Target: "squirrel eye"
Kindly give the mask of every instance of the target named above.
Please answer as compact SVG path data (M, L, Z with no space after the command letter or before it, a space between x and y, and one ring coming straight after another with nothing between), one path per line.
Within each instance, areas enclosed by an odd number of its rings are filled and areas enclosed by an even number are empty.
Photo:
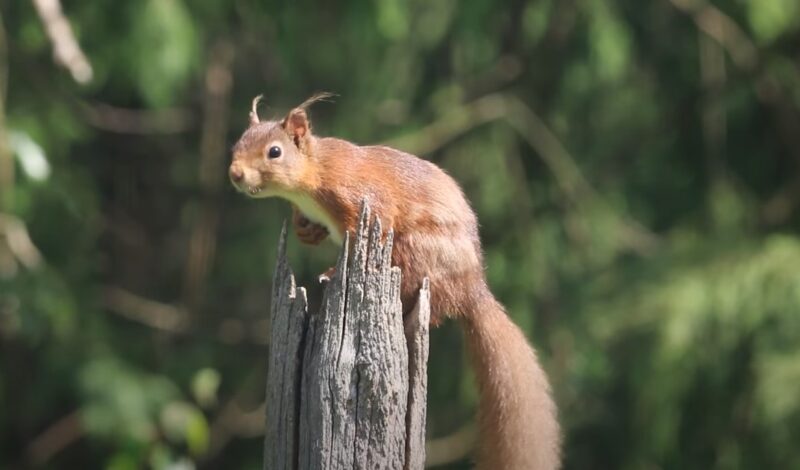
M277 158L281 156L282 152L281 148L277 146L274 146L270 147L267 153L268 157L272 159Z

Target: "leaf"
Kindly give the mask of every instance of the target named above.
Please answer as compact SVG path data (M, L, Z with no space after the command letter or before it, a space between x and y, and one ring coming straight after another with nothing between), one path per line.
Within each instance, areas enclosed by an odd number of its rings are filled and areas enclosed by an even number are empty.
M176 401L170 403L162 409L160 421L165 434L172 442L185 442L193 455L198 455L204 453L208 447L210 432L208 424L202 412L190 403L182 401Z
M757 40L761 43L769 43L792 30L796 30L800 22L800 4L795 0L749 0L747 3L748 17L751 27Z
M196 402L203 408L209 408L217 403L217 394L221 381L220 373L216 370L211 368L203 368L196 372L192 379L191 385L192 393Z
M85 397L85 404L82 411L84 422L89 432L97 436L122 441L131 440L141 442L149 442L154 438L157 425L157 416L162 407L178 396L178 388L166 378L158 375L144 373L133 370L127 365L113 358L104 358L90 362L81 373L81 384Z

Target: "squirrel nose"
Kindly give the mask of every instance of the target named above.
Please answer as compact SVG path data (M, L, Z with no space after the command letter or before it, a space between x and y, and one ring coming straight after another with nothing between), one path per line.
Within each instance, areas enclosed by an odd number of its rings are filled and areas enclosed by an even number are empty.
M232 180L236 182L240 182L243 178L244 174L241 168L237 165L232 165L229 170L229 173Z

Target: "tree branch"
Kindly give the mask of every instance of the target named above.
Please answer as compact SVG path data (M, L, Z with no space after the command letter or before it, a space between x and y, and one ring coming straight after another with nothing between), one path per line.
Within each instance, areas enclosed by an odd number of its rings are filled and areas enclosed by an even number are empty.
M62 10L59 0L32 0L35 7L53 47L54 61L69 71L75 81L81 84L86 84L92 79L93 71L89 61L77 42L72 29Z
M186 333L189 328L190 318L187 312L179 307L143 298L123 289L116 287L106 287L104 293L103 300L104 306L111 311L136 322L158 330L176 334Z
M6 124L6 106L8 83L8 39L4 25L2 14L0 14L0 210L5 211L11 210L13 190L15 180L13 159L9 146L8 130Z
M192 114L186 109L164 109L154 110L121 108L102 103L79 102L77 105L89 124L99 129L111 132L125 134L172 134L184 132L191 129L195 124Z
M81 421L80 410L75 410L59 419L48 427L30 442L27 448L28 457L34 465L39 466L45 463L58 453L81 438L84 434L84 429Z
M4 246L13 257L8 262L13 263L9 266L4 266L0 270L8 273L12 273L16 271L16 267L15 260L22 264L25 268L32 270L38 268L42 262L42 255L32 241L27 230L25 223L18 218L9 214L4 214L0 213L0 235L5 243Z
M230 94L233 79L231 71L234 55L233 47L225 42L220 42L212 49L210 61L206 71L204 113L200 146L199 178L200 186L207 196L202 205L199 217L194 223L190 237L184 277L183 295L184 303L191 309L195 308L200 300L207 277L213 263L216 250L217 229L219 221L219 203L216 194L226 180L224 161L226 153L225 143Z

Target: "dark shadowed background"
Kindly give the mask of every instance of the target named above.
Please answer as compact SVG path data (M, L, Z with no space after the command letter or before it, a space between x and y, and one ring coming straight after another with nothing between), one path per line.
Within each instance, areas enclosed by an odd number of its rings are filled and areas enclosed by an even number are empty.
M800 4L795 0L490 0L382 1L106 0L68 2L0 0L0 468L257 469L261 464L268 300L277 236L290 208L282 201L250 200L232 190L226 174L230 148L246 125L251 98L264 92L263 117L280 115L318 90L340 95L310 110L315 132L363 143L387 143L438 163L461 183L480 217L490 285L536 346L553 383L565 432L565 469L695 469L800 468L800 145ZM468 469L476 396L457 327L449 323L432 333L428 432L431 459ZM314 277L334 261L336 247L307 248L292 237L288 251L301 283L320 295Z

